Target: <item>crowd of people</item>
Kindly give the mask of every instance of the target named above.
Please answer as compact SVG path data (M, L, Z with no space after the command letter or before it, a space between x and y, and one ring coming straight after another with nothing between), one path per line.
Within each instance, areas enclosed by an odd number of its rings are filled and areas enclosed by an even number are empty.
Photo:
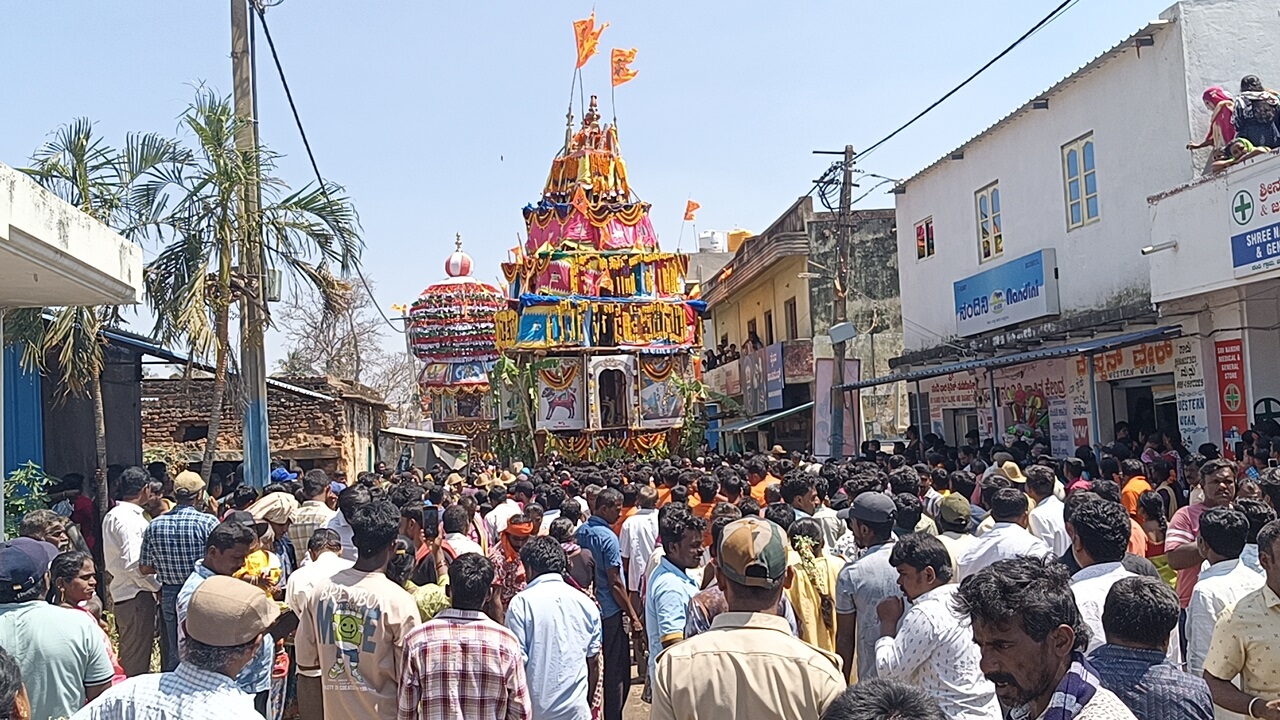
M1041 444L978 442L957 447L911 429L904 444L883 450L872 440L855 459L822 461L778 448L767 454L580 463L549 454L533 467L475 462L455 472L441 467L362 473L349 485L317 468L300 474L278 466L261 492L232 480L210 485L196 472L126 468L69 483L70 492L22 519L21 536L0 545L0 718L99 720L154 718L620 720L634 690L656 720L705 718L1033 720L1280 718L1280 472L1267 435L1248 433L1236 464L1207 445L1189 453L1174 430L1133 437L1123 424L1111 445L1055 460ZM105 481L114 501L98 527L82 506L81 497Z

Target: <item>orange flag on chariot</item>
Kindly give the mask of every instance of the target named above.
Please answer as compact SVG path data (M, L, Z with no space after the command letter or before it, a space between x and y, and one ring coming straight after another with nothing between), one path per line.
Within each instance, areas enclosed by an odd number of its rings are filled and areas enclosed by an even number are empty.
M573 25L577 50L577 68L583 67L596 53L598 49L598 42L601 34L609 26L607 22L596 28L594 10L589 18L575 21Z
M684 215L684 221L691 222L695 220L695 213L701 207L699 203L688 199Z
M615 87L630 81L636 77L637 71L631 69L630 65L635 59L637 50L633 48L626 50L615 48L611 52L612 76L612 85Z
M575 210L581 214L586 215L589 213L590 205L583 188L579 185L570 203Z

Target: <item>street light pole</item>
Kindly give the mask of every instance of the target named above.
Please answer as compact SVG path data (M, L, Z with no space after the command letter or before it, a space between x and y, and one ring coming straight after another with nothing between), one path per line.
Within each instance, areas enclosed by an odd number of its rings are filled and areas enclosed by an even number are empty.
M259 251L245 254L239 258L241 271L249 281L241 306L241 376L246 397L242 440L244 467L243 481L256 488L262 489L267 481L270 463L264 334L267 293L264 258ZM237 151L256 155L258 148L253 52L250 36L250 0L231 0L231 23L234 109L237 116L246 120L236 139ZM258 233L256 216L260 207L260 189L255 179L243 189L241 227L244 233ZM260 248L261 244L254 237L246 237L242 248Z

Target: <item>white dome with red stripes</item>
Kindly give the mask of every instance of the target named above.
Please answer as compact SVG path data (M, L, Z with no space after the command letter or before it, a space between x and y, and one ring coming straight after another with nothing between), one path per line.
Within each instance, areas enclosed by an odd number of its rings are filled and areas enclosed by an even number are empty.
M456 238L456 250L447 257L445 265L445 272L451 278L464 277L468 277L472 275L473 262L471 256L461 250L461 239L459 233Z

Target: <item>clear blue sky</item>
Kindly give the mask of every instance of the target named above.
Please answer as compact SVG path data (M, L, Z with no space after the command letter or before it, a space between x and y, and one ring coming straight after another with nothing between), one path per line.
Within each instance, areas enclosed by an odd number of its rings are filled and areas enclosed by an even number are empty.
M633 187L654 206L653 219L666 249L675 249L686 197L699 201L698 228L764 230L831 162L811 150L867 147L957 83L1045 15L1058 0L867 0L690 2L597 0L597 19L612 23L601 39L602 52L583 70L588 94L598 92L609 118L608 49L638 47L637 78L616 93L621 140ZM367 247L363 262L382 306L412 301L424 286L439 280L456 231L477 262L476 276L493 281L524 223L519 209L536 198L563 135L574 54L571 21L589 14L591 2L465 2L286 0L267 16L322 172L348 188L361 216ZM6 110L0 117L0 162L21 167L52 129L76 116L90 116L117 145L127 130L177 132L176 122L199 82L230 92L229 3L215 0L101 0L68 2L6 2L0 10ZM895 178L911 175L1156 17L1173 0L1084 0L925 119L868 158L863 169ZM262 42L258 81L262 140L285 157L280 175L299 187L312 177L279 83ZM268 343L271 364L283 354L278 333ZM891 206L893 196L876 193L863 206ZM682 248L695 246L687 227Z

